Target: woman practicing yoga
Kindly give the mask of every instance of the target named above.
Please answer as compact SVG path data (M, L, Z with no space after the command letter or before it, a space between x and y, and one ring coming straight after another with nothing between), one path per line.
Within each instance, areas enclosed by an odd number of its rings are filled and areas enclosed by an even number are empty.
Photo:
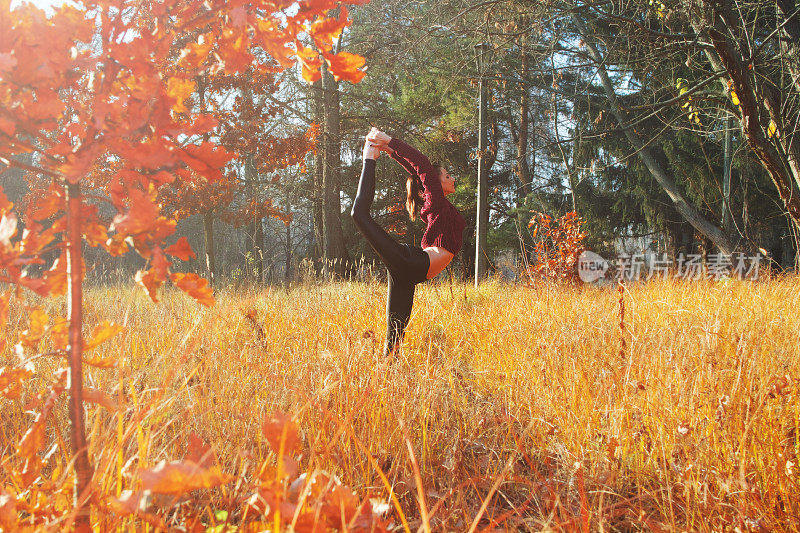
M358 189L352 210L352 216L356 225L386 266L388 274L387 313L387 333L384 355L388 357L393 355L402 339L411 314L415 285L434 277L442 271L459 251L462 245L462 233L466 223L458 211L445 197L455 191L455 181L443 167L432 165L428 158L417 150L400 140L389 136L376 128L372 128L366 138L363 153L363 167ZM399 244L371 218L370 211L375 191L375 171L376 161L381 151L385 151L409 172L406 185L407 195L406 207L412 220L418 215L426 225L420 247Z

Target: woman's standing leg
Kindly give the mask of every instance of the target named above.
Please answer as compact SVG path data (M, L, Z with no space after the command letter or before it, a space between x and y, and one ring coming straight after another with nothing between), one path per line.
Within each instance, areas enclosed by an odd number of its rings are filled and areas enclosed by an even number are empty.
M429 260L425 251L412 249L398 243L370 217L370 209L374 198L375 184L375 160L365 158L357 193L351 213L355 224L387 267L388 273L387 302L387 334L384 355L392 355L401 341L409 320L413 303L415 284L425 280L429 266Z
M387 299L387 325L386 342L384 352L384 356L388 357L394 354L403 337L410 318L412 308L415 289L415 283L407 280L397 280L390 272L388 276Z

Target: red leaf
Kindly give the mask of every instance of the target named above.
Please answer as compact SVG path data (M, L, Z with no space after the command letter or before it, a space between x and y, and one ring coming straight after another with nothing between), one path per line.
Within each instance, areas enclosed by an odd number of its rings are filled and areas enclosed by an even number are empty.
M158 302L158 290L163 283L164 279L159 277L152 267L151 269L145 271L141 270L137 271L134 278L137 283L144 287L153 302Z
M319 48L327 52L331 50L331 46L334 40L338 38L344 28L350 24L348 17L348 12L346 6L341 6L341 11L339 19L327 18L318 21L312 24L309 31L310 34Z
M191 247L186 237L181 237L178 241L164 250L168 254L177 257L183 261L187 261L192 258L197 258Z
M207 444L194 432L189 434L188 453L186 459L202 467L208 468L218 464L218 459L211 447Z
M148 232L154 225L159 213L159 209L155 202L153 197L137 189L133 188L129 190L129 204L130 208L126 214L115 216L114 221L113 228L118 232L125 235L134 235Z
M175 112L182 113L188 112L188 109L184 106L184 102L193 92L196 84L193 80L176 77L171 77L167 83L167 95L175 100L175 104L173 105L173 109Z
M84 352L91 350L120 333L124 328L121 326L107 320L105 320L94 328L91 339L86 342L84 346Z
M152 469L144 470L140 473L142 488L156 493L181 494L193 490L204 488L210 488L227 483L233 478L229 475L222 472L219 467L205 468L191 461L181 462L177 461L169 462L162 461Z
M365 59L358 55L347 52L340 52L334 55L324 52L323 55L330 68L331 73L336 81L344 79L353 83L358 83L367 74L361 69L365 64Z
M185 146L181 155L181 159L191 168L206 178L209 182L213 182L222 179L222 175L221 170L227 162L236 156L236 154L228 151L224 148L213 143L208 142L198 145L189 145Z
M15 497L10 493L0 488L0 526L7 531L11 531L15 529L19 526L17 512L17 502Z
M170 278L176 286L203 305L210 307L214 305L214 301L213 293L206 280L196 274L190 273L173 273Z
M97 404L105 408L110 412L115 412L119 410L118 404L106 393L97 389L89 388L83 388L83 399L84 401Z
M262 427L262 431L270 446L276 454L282 449L285 455L293 455L300 451L300 443L297 425L290 416L284 413L276 413L266 417Z

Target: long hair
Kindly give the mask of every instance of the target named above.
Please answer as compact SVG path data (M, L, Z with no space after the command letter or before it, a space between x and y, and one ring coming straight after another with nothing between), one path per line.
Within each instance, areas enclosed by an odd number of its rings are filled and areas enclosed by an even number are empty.
M416 174L407 176L406 189L407 194L406 203L406 209L412 221L418 217L424 201L423 196L423 186L419 177ZM434 164L433 167L436 172L437 177L440 175L443 168L442 165Z

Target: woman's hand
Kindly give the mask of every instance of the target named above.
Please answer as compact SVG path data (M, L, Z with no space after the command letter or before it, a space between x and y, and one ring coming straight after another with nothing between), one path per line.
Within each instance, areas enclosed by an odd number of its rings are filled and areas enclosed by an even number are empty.
M364 160L368 159L377 160L380 155L381 150L377 145L369 140L366 140L363 149L362 156Z
M380 147L387 147L392 138L388 135L382 131L375 127L373 127L367 135L367 140L372 142Z

